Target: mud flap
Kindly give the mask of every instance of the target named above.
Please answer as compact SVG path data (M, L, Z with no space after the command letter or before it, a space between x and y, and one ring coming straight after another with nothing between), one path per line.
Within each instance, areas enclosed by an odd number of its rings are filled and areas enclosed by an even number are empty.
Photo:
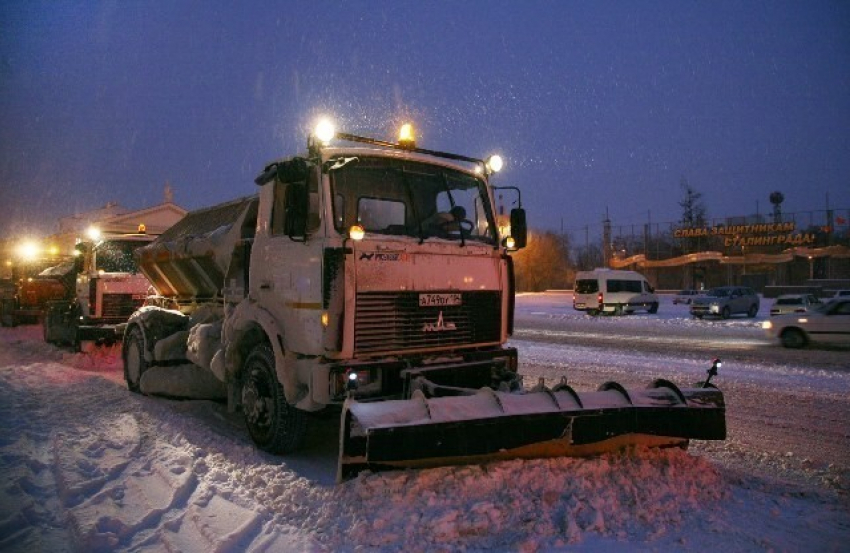
M520 393L499 392L484 388L469 395L427 398L418 390L411 399L368 403L346 400L341 418L338 482L354 477L361 471L476 463L502 459L592 455L633 445L646 445L654 447L687 445L688 439L721 440L726 438L725 405L722 392L715 388L694 388L680 389L669 381L659 380L642 390L627 390L615 382L604 383L597 391L577 393L569 386L561 385L554 390Z

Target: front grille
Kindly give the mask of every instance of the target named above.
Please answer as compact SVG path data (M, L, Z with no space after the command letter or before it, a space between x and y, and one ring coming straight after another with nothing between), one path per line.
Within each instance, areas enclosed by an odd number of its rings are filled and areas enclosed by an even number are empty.
M138 308L143 304L145 298L134 299L132 294L103 294L102 299L101 317L106 318L119 318L126 319Z
M498 342L500 338L501 310L500 292L461 292L462 302L460 306L419 307L419 292L387 293L362 293L357 295L355 321L355 353L366 353L382 351L397 351Z

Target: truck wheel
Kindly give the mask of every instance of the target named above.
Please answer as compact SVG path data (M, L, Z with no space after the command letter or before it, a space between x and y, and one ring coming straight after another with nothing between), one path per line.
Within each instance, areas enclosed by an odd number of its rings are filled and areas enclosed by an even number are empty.
M729 319L731 315L731 311L729 307L725 306L722 310L721 315L723 319Z
M783 346L787 348L801 348L806 345L807 340L804 334L800 330L792 328L784 330L780 338Z
M246 360L242 375L242 408L250 436L260 449L275 454L283 454L293 452L299 448L306 433L306 414L287 403L282 385L278 382L275 369L274 353L269 345L263 344L254 348Z
M43 313L41 319L43 335L43 338L46 343L51 344L53 343L51 334L50 333L50 328L51 310L48 306Z
M755 305L751 305L747 313L748 318L752 318L756 317L758 311L758 307Z
M616 305L614 308L613 315L616 316L621 316L625 313L624 312L622 305Z
M655 302L650 305L650 307L648 311L650 314L656 314L658 311L659 303Z
M2 300L0 303L0 324L5 327L10 327L15 326L15 320L13 312L15 303L14 300Z
M129 390L136 393L140 393L140 380L142 375L149 367L144 355L144 339L140 329L134 326L130 332L123 348L123 354L124 374Z

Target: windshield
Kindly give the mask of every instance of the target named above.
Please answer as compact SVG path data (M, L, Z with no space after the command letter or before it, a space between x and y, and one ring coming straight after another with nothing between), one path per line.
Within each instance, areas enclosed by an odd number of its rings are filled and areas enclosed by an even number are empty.
M775 305L799 305L803 304L803 298L799 297L794 298L778 298Z
M96 270L113 273L114 272L137 273L137 266L134 259L134 250L147 244L145 242L125 240L110 240L99 243L96 247Z
M362 226L367 233L416 237L422 240L433 238L481 242L495 245L498 239L485 182L459 171L423 163L379 157L360 157L333 161L337 164L330 170L334 225L339 232L344 232L355 224Z

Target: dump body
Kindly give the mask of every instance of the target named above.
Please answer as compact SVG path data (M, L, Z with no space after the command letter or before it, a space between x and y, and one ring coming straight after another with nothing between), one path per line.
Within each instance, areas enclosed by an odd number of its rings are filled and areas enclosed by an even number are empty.
M227 270L239 252L235 252L236 245L244 240L252 240L255 232L258 197L252 196L191 212L167 230L148 246L140 249L137 256L139 268L155 288L158 294L178 302L199 302L221 299Z
M68 299L73 296L74 280L73 263L65 262L42 270L36 274L23 275L15 282L10 281L0 289L0 322L5 326L13 326L24 323L37 323L48 302L59 300Z

